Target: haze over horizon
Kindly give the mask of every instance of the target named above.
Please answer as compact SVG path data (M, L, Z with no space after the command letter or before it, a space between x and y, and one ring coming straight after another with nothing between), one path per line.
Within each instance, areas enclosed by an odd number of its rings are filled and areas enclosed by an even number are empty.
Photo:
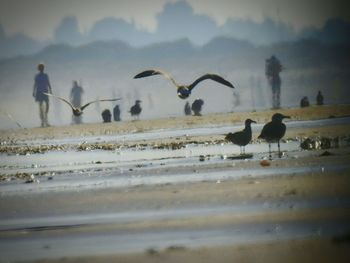
M10 36L18 33L22 33L37 40L51 40L54 36L54 32L64 18L68 16L77 17L79 33L83 34L91 30L96 22L106 18L116 18L135 25L137 29L154 33L160 25L157 18L166 8L186 2L193 11L193 15L197 17L207 17L218 26L225 24L229 19L236 20L250 20L260 23L267 19L280 23L287 24L297 31L310 27L320 28L327 19L335 17L350 21L350 16L346 9L346 1L340 0L310 0L306 1L300 0L293 1L267 0L220 0L216 1L204 0L151 0L147 1L127 0L119 0L115 1L107 0L96 1L86 0L63 0L59 1L39 0L26 1L16 0L1 0L0 21L6 34Z
M25 127L35 127L37 123L37 105L31 96L36 66L39 62L45 62L53 87L54 94L68 98L73 79L81 82L85 91L83 101L91 100L97 97L123 97L121 104L123 121L130 118L128 111L135 99L144 100L142 118L156 118L182 115L184 101L178 99L171 84L165 80L157 77L136 81L132 77L145 68L160 68L168 71L180 82L185 84L204 73L213 72L220 74L237 86L234 96L231 89L220 87L209 81L205 82L196 91L190 102L201 97L205 102L203 114L269 108L270 91L264 73L265 59L273 54L279 57L286 69L282 72L282 105L286 107L298 105L301 96L313 97L318 90L322 90L328 103L348 103L350 98L348 88L349 72L347 51L350 44L350 23L346 14L344 1L308 1L304 4L300 1L293 2L269 0L259 1L215 1L180 1L146 1L150 5L144 6L145 1L68 1L46 1L42 0L24 1L1 1L0 31L0 112L5 110ZM53 125L69 124L71 109L52 99L50 114ZM90 107L84 115L84 122L97 122L101 120L100 110ZM0 115L0 129L16 126L4 114ZM41 40L31 38L36 30L42 34ZM112 103L103 103L101 107L112 107ZM96 3L101 3L101 9L97 8ZM144 11L138 18L138 10ZM235 103L238 95L240 104Z
M222 0L216 1L176 0L126 1L122 0L116 1L105 0L99 1L64 0L60 1L37 0L29 1L11 0L0 0L1 5L0 14L0 51L0 58L6 58L11 56L33 54L48 45L64 43L71 45L79 45L101 40L121 40L133 46L142 46L154 43L177 40L183 38L187 38L196 45L204 45L216 36L225 36L248 41L257 45L264 45L284 41L289 41L305 37L314 37L328 25L329 21L336 19L342 23L341 28L350 27L350 17L346 10L345 1L339 0L335 1L323 0L295 1L291 2L274 0L248 1L237 0L233 1Z

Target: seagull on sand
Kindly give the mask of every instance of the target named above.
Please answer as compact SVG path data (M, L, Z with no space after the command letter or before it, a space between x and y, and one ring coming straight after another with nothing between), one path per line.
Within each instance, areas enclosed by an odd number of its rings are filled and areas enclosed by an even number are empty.
M89 102L82 106L78 107L73 106L69 101L61 97L53 95L48 93L44 93L44 94L49 96L54 97L63 101L69 105L72 109L73 113L75 116L79 116L83 114L83 110L88 106L93 103L101 101L116 101L121 99L122 98L108 99L104 99L96 100Z
M251 123L256 123L256 122L250 119L246 119L245 124L245 128L241 131L240 131L233 133L228 133L225 138L227 140L232 142L232 143L237 145L240 146L240 151L241 155L244 154L245 154L245 146L250 142L252 138L252 134Z
M129 112L131 113L131 116L136 116L137 120L138 119L140 114L142 110L141 105L140 107L140 103L143 101L139 100L136 100L134 105L131 107Z
M278 113L275 113L272 117L272 121L265 124L258 138L265 139L269 144L269 157L271 160L271 143L273 142L277 142L278 144L278 151L279 157L281 157L280 146L280 139L285 135L286 129L286 125L281 121L285 118L290 118L290 116L286 116L282 114Z
M152 76L157 75L162 75L166 78L168 79L176 86L177 90L177 94L179 98L184 99L188 98L190 96L191 92L198 83L204 80L209 79L213 80L227 86L231 88L235 88L234 87L231 83L220 76L216 74L207 73L200 77L195 80L192 84L188 85L181 85L177 83L173 77L169 74L163 71L154 69L149 69L151 70L146 70L134 76L134 79Z

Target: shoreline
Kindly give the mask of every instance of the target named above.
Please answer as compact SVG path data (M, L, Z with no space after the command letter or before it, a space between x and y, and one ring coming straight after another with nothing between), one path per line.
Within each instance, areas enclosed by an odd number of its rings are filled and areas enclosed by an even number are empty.
M157 119L133 121L127 121L108 123L93 123L65 126L55 126L44 128L29 128L10 130L0 130L0 141L32 140L37 139L47 139L73 137L112 135L145 132L155 130L178 128L196 128L223 125L243 125L245 119L250 118L260 123L265 123L271 120L271 116L277 112L291 116L291 120L295 121L304 120L311 120L350 116L350 105L325 105L323 106L312 106L305 108L285 108L277 110L267 110L256 112L219 113L200 116L185 116Z

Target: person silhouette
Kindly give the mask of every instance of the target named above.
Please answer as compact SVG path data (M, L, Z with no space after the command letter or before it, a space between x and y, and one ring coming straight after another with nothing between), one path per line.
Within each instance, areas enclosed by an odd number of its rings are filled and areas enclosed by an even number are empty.
M277 58L277 57L273 55L268 59L266 59L265 66L265 73L269 83L272 89L272 96L273 108L275 109L279 109L280 107L281 83L281 79L279 75L283 68L280 62Z
M316 96L317 104L318 105L323 105L324 103L324 98L321 92L322 91L318 91L317 98Z
M81 107L82 99L82 93L84 92L82 87L78 85L78 82L74 80L70 95L70 100L73 106L76 107ZM82 123L82 115L77 116L73 114L72 115L72 123L74 124L78 124Z
M35 99L35 101L39 103L39 114L41 121L41 127L46 127L50 126L48 121L49 101L48 95L47 95L43 93L47 93L52 94L52 88L50 83L48 74L44 73L44 71L45 67L43 63L39 63L37 67L39 73L36 74L34 80L33 94L32 94Z
M121 121L120 115L121 113L119 105L117 104L113 109L113 115L114 121Z
M192 111L191 112L191 107L189 103L190 102L186 102L185 106L184 107L184 112L186 116L191 115Z

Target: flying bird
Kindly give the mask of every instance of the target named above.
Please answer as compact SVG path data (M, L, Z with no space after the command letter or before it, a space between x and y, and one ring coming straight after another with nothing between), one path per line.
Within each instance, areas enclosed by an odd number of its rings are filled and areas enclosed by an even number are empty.
M290 118L290 116L286 116L282 114L278 113L275 113L272 117L272 121L265 124L258 138L265 139L269 144L269 157L271 160L271 143L273 142L277 142L278 144L278 151L279 157L281 157L280 146L280 139L285 135L286 129L286 125L281 121L285 118Z
M198 83L204 80L209 79L213 80L227 86L231 88L235 88L234 87L231 83L220 76L216 74L212 74L208 73L196 79L192 84L188 85L181 85L176 82L172 76L167 73L163 71L154 69L149 69L151 70L146 70L134 76L134 80L135 79L152 76L157 75L162 75L166 78L170 80L176 87L177 89L177 94L179 98L184 99L188 98L190 96L191 92Z
M83 110L88 106L93 103L101 101L116 101L121 99L122 98L108 99L104 99L96 100L89 102L82 106L78 107L73 106L69 101L61 97L53 95L48 93L44 93L44 94L49 96L54 97L63 101L69 105L72 109L73 113L75 116L79 116L83 114Z
M232 142L232 143L237 145L240 146L240 155L245 154L245 146L251 141L252 137L251 123L255 123L257 122L250 119L246 119L245 124L245 128L241 131L240 131L233 133L228 133L225 138L227 140Z

